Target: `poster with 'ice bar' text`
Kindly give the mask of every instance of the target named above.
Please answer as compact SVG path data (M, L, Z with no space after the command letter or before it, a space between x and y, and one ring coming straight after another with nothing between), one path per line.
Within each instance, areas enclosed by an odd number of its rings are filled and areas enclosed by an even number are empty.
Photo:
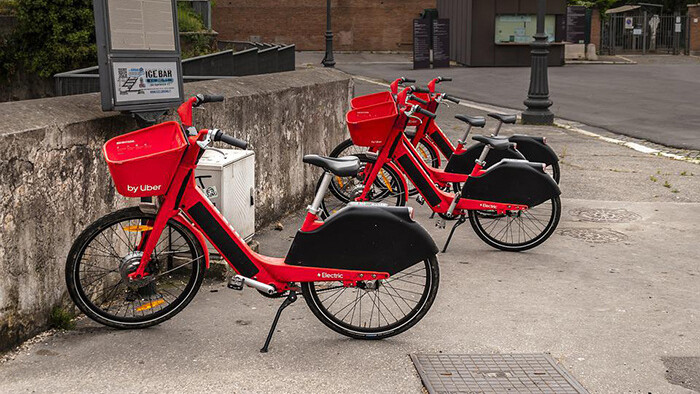
M114 85L116 88L116 102L119 103L159 99L176 99L180 97L178 77L178 70L176 62L113 62L113 71Z

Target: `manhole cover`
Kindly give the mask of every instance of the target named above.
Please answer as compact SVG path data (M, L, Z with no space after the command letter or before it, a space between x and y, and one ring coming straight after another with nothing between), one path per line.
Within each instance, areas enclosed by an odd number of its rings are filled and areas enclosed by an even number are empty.
M578 209L573 209L569 211L570 215L577 217L582 221L612 223L625 223L640 219L640 215L625 209L588 208L582 208Z
M628 236L620 232L608 229L600 228L570 228L568 229L563 229L559 230L559 234L582 240L589 243L608 243L619 242L627 240Z
M459 355L447 354L411 354L412 360L428 392L432 394L441 393L570 393L574 394L587 392L576 380L560 367L556 363L549 354L503 354L475 355L463 354Z

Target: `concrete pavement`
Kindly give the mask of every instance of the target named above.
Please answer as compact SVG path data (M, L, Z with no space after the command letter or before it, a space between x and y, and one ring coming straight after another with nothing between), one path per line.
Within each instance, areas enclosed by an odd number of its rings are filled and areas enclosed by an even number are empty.
M505 126L503 134L519 132L544 135L562 159L563 218L552 238L534 250L522 253L497 252L479 240L467 224L459 229L448 253L440 255L441 283L437 300L426 318L408 332L388 340L367 342L347 339L327 329L312 315L301 300L285 311L269 354L258 353L279 301L266 299L250 288L241 293L229 290L220 282L207 282L193 302L180 315L157 327L138 331L116 331L83 319L75 331L59 333L28 347L0 366L1 392L313 392L340 392L420 393L423 387L407 354L414 352L475 353L515 353L548 352L592 393L689 393L691 388L700 391L698 371L691 367L700 353L700 255L696 250L700 225L700 165L648 155L560 128ZM302 216L296 215L283 220L284 231L263 231L256 237L264 254L284 255ZM438 121L454 141L462 126L452 118L455 113L483 114L478 110L454 105L441 108ZM428 218L428 210L412 201L418 219L441 246L449 229L437 229ZM382 89L378 86L357 81L357 95Z
M623 65L571 65L549 68L549 77L551 97L554 103L551 109L558 117L577 121L614 132L677 148L700 150L700 112L697 107L700 100L700 58L679 56L625 56L633 59L639 64ZM527 95L530 69L526 67L480 68L454 67L443 69L412 70L410 54L336 54L336 67L351 74L389 80L402 76L413 77L423 84L438 75L453 77L455 82L444 85L444 90L457 96L480 102L523 110L523 101ZM297 63L318 64L323 54L315 52L302 52L297 54Z

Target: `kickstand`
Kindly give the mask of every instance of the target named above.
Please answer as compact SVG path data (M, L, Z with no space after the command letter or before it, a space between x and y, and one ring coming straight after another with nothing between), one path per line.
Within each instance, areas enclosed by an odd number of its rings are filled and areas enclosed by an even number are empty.
M297 299L296 291L291 289L287 297L281 305L278 310L274 319L266 340L264 345L259 352L263 353L267 353L269 345L276 328L278 321L283 310L288 306L295 302Z
M447 249L453 235L456 229L466 221L466 219L465 215L460 215L460 216L454 225L449 235L442 251L442 253L445 253Z
M435 215L435 212L433 211L430 216L429 219L433 219Z

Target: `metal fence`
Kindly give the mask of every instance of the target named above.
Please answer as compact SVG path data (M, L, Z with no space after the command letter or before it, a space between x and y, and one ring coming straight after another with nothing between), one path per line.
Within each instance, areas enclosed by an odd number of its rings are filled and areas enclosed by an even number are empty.
M235 52L231 50L225 50L215 53L182 60L183 82L189 82L270 73L295 70L295 45L261 44L251 44L249 48ZM61 96L96 92L100 91L98 66L75 70L54 75L56 95Z
M609 54L626 53L638 53L673 54L688 53L688 21L687 16L675 15L653 15L646 13L631 16L621 15L611 15L603 24L603 34L602 38L603 50Z

